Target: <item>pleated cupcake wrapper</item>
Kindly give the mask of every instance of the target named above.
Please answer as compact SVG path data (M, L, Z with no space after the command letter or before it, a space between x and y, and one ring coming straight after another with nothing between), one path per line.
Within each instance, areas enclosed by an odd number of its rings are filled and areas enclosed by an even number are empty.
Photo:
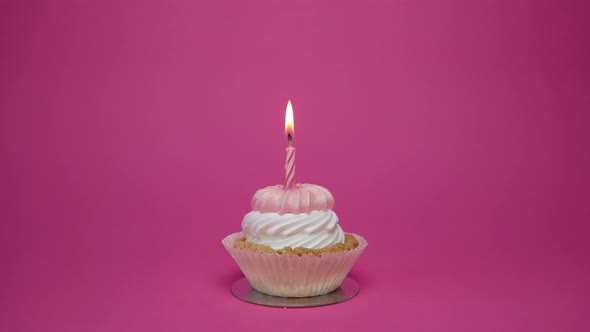
M242 233L238 232L227 236L222 242L225 247L236 262L253 288L263 293L276 296L291 297L301 297L314 296L328 293L338 288L352 267L354 263L366 247L368 243L364 238L356 234L352 234L359 242L359 246L351 250L327 253L320 256L290 256L257 252L233 247L234 241L243 237Z

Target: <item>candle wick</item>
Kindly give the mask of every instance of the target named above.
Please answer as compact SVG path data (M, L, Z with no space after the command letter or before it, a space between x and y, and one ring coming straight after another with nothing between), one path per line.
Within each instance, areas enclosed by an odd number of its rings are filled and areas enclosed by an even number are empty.
M291 146L292 146L292 137L291 133L288 133L287 135L288 141L288 145Z

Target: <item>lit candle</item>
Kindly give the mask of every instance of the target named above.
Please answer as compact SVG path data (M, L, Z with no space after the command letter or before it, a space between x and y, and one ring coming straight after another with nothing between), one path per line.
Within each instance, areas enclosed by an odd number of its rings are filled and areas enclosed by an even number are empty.
M294 121L292 105L290 101L288 101L285 118L285 134L287 135L288 145L286 149L285 178L285 190L292 189L295 184L295 150L297 150L293 147L294 125Z

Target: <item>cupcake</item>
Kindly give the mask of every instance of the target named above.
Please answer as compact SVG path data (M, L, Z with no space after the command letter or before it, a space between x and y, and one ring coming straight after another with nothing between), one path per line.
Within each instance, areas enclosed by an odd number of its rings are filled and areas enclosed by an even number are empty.
M326 188L312 184L296 184L287 190L283 185L270 186L257 191L252 199L252 211L245 215L242 222L242 231L228 236L221 242L236 262L253 288L263 293L275 296L290 297L305 297L321 295L334 291L338 288L355 262L367 245L367 240L356 234L346 233L340 228L338 216L333 210L334 198Z

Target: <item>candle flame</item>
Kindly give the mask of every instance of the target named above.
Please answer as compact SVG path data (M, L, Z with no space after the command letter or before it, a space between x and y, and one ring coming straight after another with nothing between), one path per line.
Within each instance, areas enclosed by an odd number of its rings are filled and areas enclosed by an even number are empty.
M292 105L290 100L289 100L287 105L285 117L285 134L288 135L294 135L294 121L293 110Z

